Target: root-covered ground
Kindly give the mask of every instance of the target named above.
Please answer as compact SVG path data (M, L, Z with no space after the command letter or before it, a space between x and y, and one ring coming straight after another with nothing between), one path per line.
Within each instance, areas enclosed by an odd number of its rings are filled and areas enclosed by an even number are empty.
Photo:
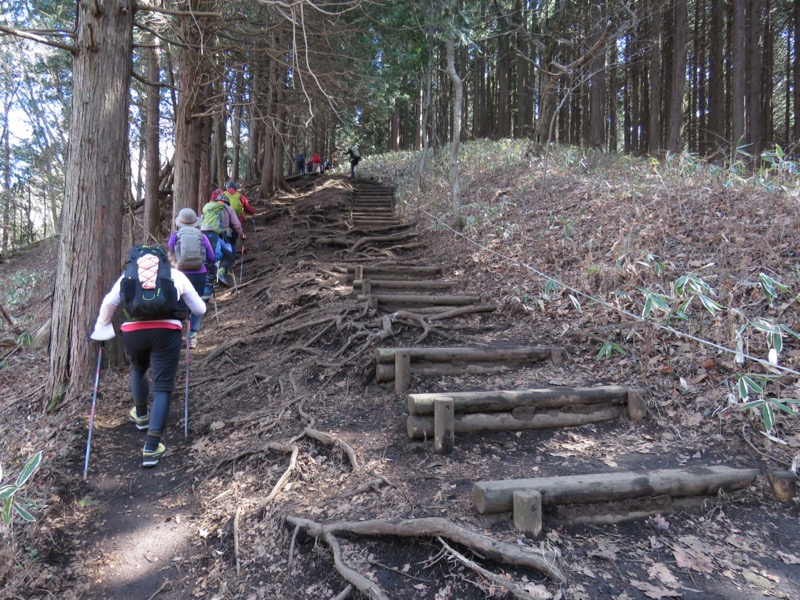
M532 598L795 598L800 596L800 530L798 500L776 500L764 472L790 468L800 446L798 421L773 400L798 398L798 320L797 199L791 188L767 193L766 186L712 173L687 158L665 166L565 150L551 156L526 156L524 145L468 144L464 151L463 233L454 232L443 165L434 160L424 192L414 191L415 156L365 157L357 184L338 176L295 178L294 193L258 202L234 288L218 290L190 359L188 437L184 437L184 367L174 393L165 458L151 471L140 468L143 435L126 420L130 404L127 368L103 368L88 480L81 479L92 391L46 413L40 386L47 368L46 350L30 341L47 318L52 242L0 264L0 277L22 295L2 299L13 324L5 322L0 391L3 481L15 477L27 457L42 449L44 463L24 492L35 501L36 524L3 529L0 595L7 598L220 599L386 597L409 599ZM575 428L457 434L453 454L435 455L431 441L410 441L406 432L407 405L390 384L375 382L375 348L413 346L559 346L567 351L564 364L543 363L493 374L411 378L411 392L491 390L606 384L646 388L649 413L639 424L623 419ZM553 476L711 464L759 468L756 484L687 509L616 524L603 522L608 506L580 522L563 508L547 511L542 538L530 541L515 530L509 514L482 516L473 508L472 485L478 480ZM382 262L440 265L461 293L488 296L497 310L439 320L372 309L354 295L346 267ZM372 187L393 186L410 235L382 241L347 224L353 186ZM742 391L769 407L742 411ZM779 336L779 372L765 363ZM739 382L746 374L760 392ZM518 556L539 558L521 566Z

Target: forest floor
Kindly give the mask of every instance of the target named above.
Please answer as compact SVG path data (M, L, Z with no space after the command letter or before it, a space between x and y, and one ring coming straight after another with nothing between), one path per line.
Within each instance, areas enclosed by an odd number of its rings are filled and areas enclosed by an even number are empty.
M443 162L433 163L434 176L424 194L411 191L415 166L411 155L366 158L355 183L338 175L292 179L294 191L266 201L245 186L257 209L237 274L238 288L220 288L206 315L197 348L190 352L188 437L184 437L184 356L172 403L165 458L153 469L140 468L143 435L126 420L130 405L127 368L102 368L88 479L82 474L92 390L53 411L44 412L40 386L48 364L46 350L29 341L47 319L55 244L47 241L0 264L5 306L15 325L4 324L0 384L0 460L7 479L14 479L27 458L40 449L45 459L23 494L35 501L36 524L2 529L0 597L80 599L272 599L361 597L336 570L332 547L344 563L390 598L441 600L513 597L507 586L516 584L516 597L574 599L707 598L800 598L800 501L775 499L764 473L788 469L800 451L797 417L777 411L768 436L759 412L741 409L738 375L764 384L760 399L797 398L800 343L787 329L799 330L797 249L800 214L796 193L718 177L691 161L662 166L579 152L511 161L526 148L466 145L463 204L466 226L459 235L436 216L449 214ZM618 420L572 428L457 434L452 454L434 454L433 442L408 439L406 399L395 395L392 383L376 383L374 350L378 347L427 346L515 347L532 345L564 348L566 359L487 375L412 376L411 392L443 392L569 386L618 385L647 389L648 414L643 421ZM478 515L472 501L474 481L554 476L708 465L758 468L761 475L745 489L713 497L694 507L618 523L577 522L566 509L547 510L542 537L530 540L514 529L510 514ZM462 293L488 296L497 310L433 322L387 315L357 300L345 268L382 262L439 265ZM409 537L345 533L353 524L438 517L528 553L554 552L567 580L563 585L537 570L494 559L426 530ZM346 224L353 188L376 189L392 185L413 239L372 242ZM676 281L691 273L699 289L722 306L711 315L697 294L683 315L654 313L641 322L646 288L674 308L690 297L677 297ZM755 360L768 356L763 323L784 325L780 373ZM309 534L306 521L344 524L332 539ZM741 339L745 363L736 362L737 339ZM787 286L768 287L760 272Z

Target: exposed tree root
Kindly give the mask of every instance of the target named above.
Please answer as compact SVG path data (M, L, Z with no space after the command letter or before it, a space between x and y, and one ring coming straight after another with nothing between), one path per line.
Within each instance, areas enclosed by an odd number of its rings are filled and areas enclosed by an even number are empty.
M392 487L396 487L391 481L384 477L380 476L366 482L347 492L345 492L329 498L322 504L328 504L334 501L351 497L370 491L378 491L378 488L383 484Z
M513 582L502 577L482 567L473 561L467 558L452 548L439 537L436 537L450 555L465 566L476 572L490 581L494 584L503 588L509 592L516 598L523 600L536 600L533 596L529 594Z
M263 498L258 506L261 512L271 500L272 501L283 488L291 475L295 471L299 448L295 445L286 445L275 443L268 443L266 448L284 452L291 452L289 464L283 474L276 483L267 497Z
M303 527L311 536L327 539L326 534L349 533L354 535L381 536L391 535L405 537L441 537L466 547L477 554L499 562L536 569L548 577L559 583L566 583L566 576L559 564L559 556L554 552L521 547L498 541L463 527L447 519L436 517L415 519L375 520L356 522L338 522L323 524L300 517L290 516L286 519L291 525ZM360 587L354 581L347 579L365 594L370 594L371 586Z

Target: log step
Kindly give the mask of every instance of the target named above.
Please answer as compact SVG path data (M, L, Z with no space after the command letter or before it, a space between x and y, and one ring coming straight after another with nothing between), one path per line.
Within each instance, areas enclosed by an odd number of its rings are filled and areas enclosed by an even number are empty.
M427 275L432 276L443 276L444 268L440 266L415 266L393 265L360 265L357 267L361 269L364 275L386 274L390 275L415 276ZM357 266L351 265L347 267L347 274L355 274Z
M549 359L559 360L563 355L563 349L554 347L536 346L529 347L495 348L466 348L462 347L444 348L439 347L385 348L378 348L375 353L375 359L377 363L393 364L396 352L408 352L411 357L412 361L440 362L463 361L523 361L527 360L538 361Z
M565 406L606 404L619 405L627 405L630 392L638 400L644 396L644 390L619 386L600 386L596 387L547 388L518 390L471 392L423 393L409 394L407 398L408 413L412 415L432 415L435 400L439 398L449 398L454 400L454 410L456 414L464 413L507 412L519 409L518 415L523 415L528 410L559 408Z
M424 280L395 280L373 279L366 279L362 280L353 280L353 289L362 291L365 285L369 286L373 290L394 290L398 289L411 290L447 290L461 283L456 281L438 280L434 281Z
M515 491L532 490L540 493L543 505L567 504L574 503L581 504L639 497L666 495L677 497L718 494L719 489L728 492L744 488L754 483L759 469L742 469L725 466L696 466L677 469L665 469L649 471L632 471L524 479L485 481L476 482L473 486L473 501L479 514L493 514L511 511L513 507L513 495Z
M517 431L563 427L572 427L618 419L622 414L622 407L611 405L607 406L575 405L577 406L564 407L560 410L542 410L527 418L520 418L509 412L455 414L453 418L453 431L458 434L485 431ZM428 439L434 437L435 433L434 417L426 415L409 415L407 419L407 432L410 439ZM414 369L412 364L412 374Z
M421 304L426 305L455 306L460 306L474 304L488 304L491 299L487 296L464 295L409 294L373 294L367 295L361 294L357 296L357 300L370 302L370 305L377 303L377 305L391 303L398 305L416 305Z

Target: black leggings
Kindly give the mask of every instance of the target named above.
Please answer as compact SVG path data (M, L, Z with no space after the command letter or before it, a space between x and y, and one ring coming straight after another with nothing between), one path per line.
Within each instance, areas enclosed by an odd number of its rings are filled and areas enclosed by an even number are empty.
M126 332L122 332L123 343L130 358L131 372L131 388L134 404L137 408L138 414L146 414L147 410L148 385L147 370L151 371L153 398L149 421L148 433L154 435L162 435L169 412L171 394L174 388L176 375L180 358L180 351L182 344L182 331L177 329L155 328Z

